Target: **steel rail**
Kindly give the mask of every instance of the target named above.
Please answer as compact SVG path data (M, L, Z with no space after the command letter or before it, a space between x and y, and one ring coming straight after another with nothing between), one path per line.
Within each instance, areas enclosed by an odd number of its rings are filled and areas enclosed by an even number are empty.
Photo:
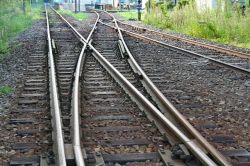
M109 72L120 84L124 89L127 93L128 92L133 95L137 102L144 107L144 110L149 110L167 127L177 136L178 136L183 143L198 157L203 164L210 166L216 166L216 165L200 148L187 137L169 120L149 101L125 78L120 72L103 57L93 46L89 43L90 48L93 50L93 54L96 58Z
M190 140L177 128L156 108L134 87L129 81L125 79L122 74L121 74L100 54L98 52L93 46L89 43L90 48L95 51L95 55L99 55L96 57L103 65L103 63L106 64L106 68L108 65L108 68L112 69L113 73L115 73L116 76L120 76L117 78L119 79L126 83L125 85L131 89L133 90L131 92L136 94L137 96L136 98L142 101L140 102L142 103L153 110L154 113L161 119L164 124L171 128L171 129L175 134L180 136L181 137L183 142L191 149L193 149L193 153L201 157L203 162L209 165L216 165L213 161L204 154L202 150L201 150ZM73 27L72 28L73 30Z
M47 32L47 37L49 49L49 56L50 74L50 81L52 93L52 106L54 110L53 113L54 113L55 123L55 131L57 147L56 146L57 150L58 164L60 166L66 166L66 159L64 145L62 130L61 120L61 116L58 99L57 86L57 81L55 77L56 71L55 73L55 69L53 57L51 42L50 31L48 17L47 8L45 4L46 14Z
M52 8L66 23L72 30L74 33L80 40L83 44L83 47L79 56L76 67L74 75L74 84L72 96L73 113L73 147L75 155L75 158L77 166L85 166L84 159L83 161L83 156L80 143L80 130L79 125L80 127L79 114L80 114L79 109L79 84L80 70L82 66L84 54L84 52L87 46L88 41L89 42L92 35L99 19L99 15L95 12L97 14L97 18L95 23L87 39L87 40L71 25L68 21L55 10Z
M226 160L214 147L210 145L204 137L202 137L200 133L183 117L180 113L171 103L160 91L152 82L141 68L133 57L126 44L123 38L122 34L118 25L115 18L110 14L108 13L109 15L113 17L116 27L119 33L119 36L122 41L131 61L136 68L139 73L141 73L142 77L147 85L150 89L150 90L161 104L166 110L170 110L174 115L187 129L198 141L214 158L220 165L230 165ZM203 161L202 163L206 165L206 164L209 164L204 162L207 162L203 160L203 157L198 157L200 155L196 155L201 161ZM195 155L195 152L195 151L191 149L189 150L193 151Z
M99 15L97 14L98 16L94 25L86 41L86 42L83 43L84 45L81 52L79 57L78 60L75 72L75 77L73 91L73 120L74 118L73 123L74 132L73 143L77 166L85 166L84 160L83 159L81 147L80 142L80 130L79 125L80 127L79 116L80 112L79 111L79 84L80 70L82 66L84 52L87 46L87 44L90 40L91 37L93 33L97 23L99 19ZM84 39L81 35L80 37L83 39Z
M134 27L138 29L142 29L140 30L146 31L157 34L170 38L175 39L189 43L204 47L211 49L213 49L217 51L223 52L234 55L244 58L250 59L250 54L245 53L236 51L221 47L213 45L200 42L188 39L183 38L176 36L164 33L152 30L145 28L144 28L137 26L132 25L119 21L117 21L121 24L128 26Z
M87 41L74 27L61 15L54 9L50 6L52 10L58 14L66 23L73 31L75 34L79 39L79 41L80 39L82 43L87 43Z
M99 61L105 64L115 72L115 75L118 75L119 77L118 79L124 80L121 82L125 82L126 83L125 85L132 89L131 93L132 92L136 94L140 97L136 97L137 99L140 98L142 103L148 107L150 107L161 120L162 118L163 123L171 128L173 132L177 135L180 135L183 140L182 140L189 148L194 149L194 154L200 155L202 159L203 157L203 161L209 165L217 165L209 158L207 158L206 154L204 154L202 150L201 150L190 140L176 127L156 108L135 88L129 81L125 79L122 74L117 71L101 54L99 54L97 50L89 43L89 47L90 46L93 51L94 49L95 55L99 55L99 58L96 57ZM79 113L80 112L76 113L79 114ZM99 60L101 59L101 61ZM77 106L78 108L78 105Z
M135 37L149 41L154 42L160 44L164 46L166 46L173 50L186 54L193 55L199 57L201 57L207 59L213 63L217 64L218 65L226 67L236 71L240 72L244 74L250 75L250 70L233 65L229 64L219 60L212 58L190 51L180 48L167 44L163 42L158 41L135 33L122 29L120 30Z
M80 142L80 130L79 125L80 127L79 116L80 118L79 105L79 86L80 68L81 70L83 56L87 45L85 42L84 45L81 51L80 55L78 59L77 65L75 73L75 77L72 96L73 96L72 100L73 104L73 144L75 156L76 164L78 166L85 166L85 164L83 158Z

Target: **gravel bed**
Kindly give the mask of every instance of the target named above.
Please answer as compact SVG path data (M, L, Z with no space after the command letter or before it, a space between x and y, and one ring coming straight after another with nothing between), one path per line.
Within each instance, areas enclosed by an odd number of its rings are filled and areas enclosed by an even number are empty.
M43 35L44 29L44 20L41 19L37 21L31 26L25 30L21 32L10 40L9 52L7 53L7 57L2 61L0 63L0 75L1 73L0 82L0 86L7 86L13 88L13 90L6 94L0 94L0 122L1 120L0 129L0 165L9 165L9 159L11 155L20 152L12 150L13 142L13 136L16 134L15 125L9 125L10 115L10 109L12 104L19 96L23 89L24 82L28 79L24 74L27 68L27 61L29 57L29 51L33 49L35 45L34 44L34 39L43 37L46 39ZM1 56L5 55L0 55Z
M87 19L82 21L83 20L77 20L73 18L70 16L64 16L64 17L72 26L77 27L76 29L86 40L88 36L94 25L96 19L97 17L98 16L94 13L88 13L88 17ZM95 19L93 19L94 17Z
M26 72L28 64L27 63L29 52L31 50L36 46L34 41L38 39L44 38L45 41L47 36L44 36L44 30L46 32L45 19L41 19L36 21L29 27L23 31L18 34L9 41L10 44L9 49L10 51L4 55L0 53L0 57L7 56L4 60L0 62L0 86L7 86L13 88L13 90L6 94L0 94L0 122L1 120L0 129L0 165L5 166L9 165L10 158L12 154L17 154L20 152L12 150L13 142L13 137L16 133L15 125L9 125L10 117L10 111L12 103L14 103L20 95L23 90L24 83L28 79L24 73ZM75 21L80 27L84 23L85 26L92 27L94 22L90 19L87 19L90 21ZM28 153L33 153L31 152L27 152L28 157Z
M34 47L34 43L32 41L39 37L44 37L45 41L47 36L43 36L44 26L44 20L42 19L35 22L34 24L11 39L10 43L10 51L8 54L7 58L0 62L0 86L8 86L13 88L13 91L6 94L0 94L0 122L1 120L0 129L0 165L9 165L9 158L12 154L17 152L11 150L12 146L13 138L11 138L16 132L12 124L11 129L9 123L9 119L11 103L15 101L17 97L19 97L23 87L23 83L28 79L24 75L25 70L26 72L28 54L29 50ZM243 137L245 140L245 142L239 142L239 145L246 148L249 142L249 130L248 130L250 123L248 119L249 114L250 102L247 98L248 102L241 107L235 105L232 112L224 107L228 101L233 100L231 99L226 100L222 98L217 103L223 108L218 108L221 113L221 116L225 114L224 119L217 119L221 117L216 117L208 121L210 122L219 121L228 125L225 127L229 127L233 124L242 126L246 129L240 131L235 128L229 130L224 127L219 132L223 132L223 131L230 132L235 135L235 138ZM237 47L209 41L174 32L163 30L158 28L133 21L123 21L131 24L160 31L174 35L185 37L191 39L232 49L248 53L250 53L250 49L240 48ZM219 93L226 92L236 94L242 97L240 99L235 101L240 104L246 95L249 90L244 91L244 81L238 87L224 90L223 87L220 92L218 92L217 87L213 88L213 92ZM238 112L239 108L243 108L245 113L238 117L231 115L233 113ZM139 163L125 164L128 165L145 165L144 161L143 163ZM82 26L83 21L76 21L76 25ZM213 130L205 130L202 132L218 132ZM217 98L215 94L214 96L209 97L208 101L213 100L212 97ZM146 162L146 165L155 165L150 162ZM93 20L90 25L88 22L86 25L91 27L93 23ZM245 133L241 136L237 136L240 132ZM204 122L201 120L197 119L200 123ZM119 164L109 164L112 165L119 166ZM188 119L191 121L197 120L195 119ZM203 99L197 98L197 100L205 100ZM125 147L121 147L122 151ZM138 147L134 147L134 149L138 149Z
M173 90L173 94L169 93L165 93L165 95L187 119L214 147L219 150L240 149L245 149L250 150L249 142L250 143L249 135L250 131L249 127L250 123L248 118L250 109L249 87L250 77L228 69L216 66L203 59L194 57L184 56L173 51L168 50L146 41L135 42L138 40L131 37L124 37L130 50L145 72L151 76L160 77L168 83L159 84L155 83L157 87L163 91ZM233 143L213 142L211 136L230 136L234 141ZM200 126L206 124L213 124L216 128L202 128ZM190 104L196 107L182 107Z

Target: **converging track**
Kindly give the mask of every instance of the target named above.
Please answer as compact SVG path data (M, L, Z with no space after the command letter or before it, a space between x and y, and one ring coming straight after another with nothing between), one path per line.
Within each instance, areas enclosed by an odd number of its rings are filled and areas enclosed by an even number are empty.
M213 56L206 57L203 50L197 50L195 54L189 50L185 50L187 46L180 49L166 44L161 41L152 40L125 30L119 28L117 21L112 15L100 11L91 13L93 18L90 22L91 26L83 26L78 22L69 18L67 20L52 8L46 6L47 42L38 42L45 50L35 50L30 58L34 58L28 72L30 78L25 84L24 93L20 96L25 100L19 100L12 111L13 115L10 123L21 124L18 128L17 142L12 148L21 152L12 157L10 165L27 165L38 164L42 166L49 165L58 165L62 166L71 165L85 166L108 165L148 165L153 166L170 165L210 165L237 165L234 160L230 162L230 157L249 158L249 154L240 144L236 145L232 157L232 150L225 147L218 148L218 144L213 144L213 140L222 140L226 138L233 139L224 132L217 132L221 135L211 136L211 131L218 127L210 123L205 116L218 117L217 113L203 113L203 110L213 109L216 99L211 104L209 99L204 101L201 94L195 91L203 81L197 81L197 76L206 77L208 84L202 83L209 89L203 93L210 92L214 84L223 82L214 79L217 73L223 73L223 79L248 80L249 70L248 66L240 62L248 63L246 59L239 58L234 56L228 65L225 55L222 61L221 52L212 52ZM187 80L176 80L184 77L175 77L176 73L183 74ZM219 66L229 66L233 71ZM137 27L129 30L142 30ZM246 87L241 85L241 89L248 88L248 83ZM219 127L226 127L216 122ZM225 82L225 86L231 83ZM190 88L186 86L198 86ZM234 122L238 117L234 116ZM31 155L23 158L26 154ZM246 160L245 164L250 164Z

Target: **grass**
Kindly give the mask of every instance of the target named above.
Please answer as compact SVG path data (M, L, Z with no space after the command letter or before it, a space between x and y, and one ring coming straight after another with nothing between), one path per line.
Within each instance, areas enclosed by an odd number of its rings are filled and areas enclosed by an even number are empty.
M176 7L170 11L166 9L163 13L160 8L156 7L153 9L151 9L151 14L145 16L144 22L162 28L167 29L197 37L205 39L241 47L250 48L250 8L246 8L244 16L238 6L232 6L228 3L224 4L224 8L219 5L212 9L206 9L198 11L198 9L195 3L190 3L192 4L184 6L181 8Z
M14 48L15 48L19 47L24 43L20 42L16 44L15 43Z
M132 11L128 11L118 12L117 14L123 17L123 19L130 20L128 19L133 19L137 20L138 18L138 11L136 10ZM141 11L141 19L143 20L145 16L145 12L143 11Z
M67 15L71 16L76 19L80 20L84 20L88 18L86 17L88 17L86 13L80 12L76 13L71 11L63 10L59 10L58 12L63 15Z
M18 0L8 1L10 0L3 0L1 1L0 2L0 54L3 54L7 52L9 44L8 40L19 32L23 30L32 24L35 20L40 19L40 5L35 8L31 8L30 5L30 1L26 0L26 4L25 13L23 10L23 5L22 1Z
M6 94L11 91L13 90L13 88L6 86L1 86L0 89L0 94L3 93L1 94Z

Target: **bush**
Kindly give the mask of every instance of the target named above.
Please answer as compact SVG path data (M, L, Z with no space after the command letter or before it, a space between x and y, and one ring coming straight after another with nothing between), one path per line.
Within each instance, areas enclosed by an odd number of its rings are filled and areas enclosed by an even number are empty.
M202 38L220 42L227 43L234 45L243 47L250 48L250 12L250 8L246 8L243 13L241 9L237 5L229 3L225 0L225 4L220 4L212 9L207 8L203 10L198 10L195 2L183 3L185 1L178 1L183 4L180 6L179 4L173 9L164 6L167 4L162 4L158 7L156 6L153 10L150 15L147 15L143 21L146 23L164 28L165 28L190 35Z
M6 94L7 93L12 90L14 90L10 87L4 86L1 86L0 89L0 93Z
M60 14L72 16L73 18L78 19L85 20L87 18L87 14L82 12L75 13L75 12L64 10L60 10L58 11Z
M15 1L17 0L12 1L6 0L2 0L4 1L0 1L0 53L4 53L7 52L8 48L8 40L19 32L31 25L34 21L40 18L39 7L37 8L31 8L30 5L30 1L26 0L26 5L25 10L24 10L22 1Z

